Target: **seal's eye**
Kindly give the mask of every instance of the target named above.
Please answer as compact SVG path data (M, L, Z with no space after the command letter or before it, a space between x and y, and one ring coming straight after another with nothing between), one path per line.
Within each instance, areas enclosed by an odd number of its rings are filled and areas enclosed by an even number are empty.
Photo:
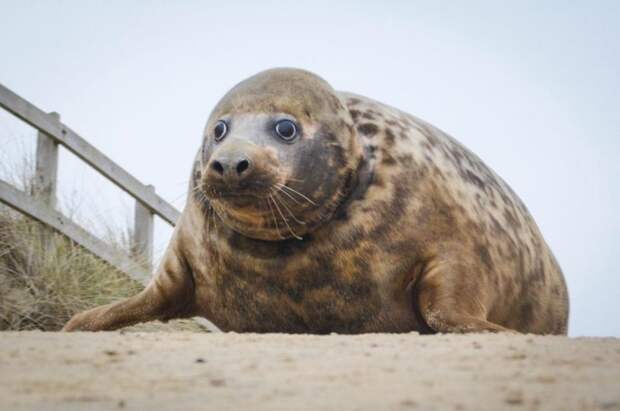
M297 132L297 128L294 122L290 120L279 120L275 126L275 130L279 137L286 141L290 141L295 138Z
M219 120L216 124L214 128L214 136L216 141L219 141L224 138L228 130L228 128L227 124L223 120Z

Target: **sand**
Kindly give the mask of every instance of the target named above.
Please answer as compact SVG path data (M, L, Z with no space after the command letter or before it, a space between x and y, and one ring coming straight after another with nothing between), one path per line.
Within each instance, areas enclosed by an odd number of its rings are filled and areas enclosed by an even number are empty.
M0 332L0 410L323 410L521 410L620 410L620 340L611 338L576 338L486 334L421 336L416 334L343 336L172 333L78 333Z

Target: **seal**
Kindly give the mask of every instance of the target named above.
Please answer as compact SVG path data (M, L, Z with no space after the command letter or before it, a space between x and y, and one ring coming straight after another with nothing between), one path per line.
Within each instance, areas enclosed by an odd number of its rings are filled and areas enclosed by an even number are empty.
M474 154L439 129L411 115L362 96L335 91L326 81L307 71L286 68L266 70L238 84L225 95L210 114L192 172L187 203L162 262L150 284L142 292L126 300L77 314L65 325L64 330L109 330L144 321L203 316L225 331L311 333L421 332L426 333L506 331L545 334L566 334L569 304L566 285L560 268L527 209L511 188Z

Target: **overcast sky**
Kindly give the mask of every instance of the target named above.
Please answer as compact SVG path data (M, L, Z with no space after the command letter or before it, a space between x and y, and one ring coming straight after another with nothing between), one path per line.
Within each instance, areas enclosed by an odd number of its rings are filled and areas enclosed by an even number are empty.
M143 182L153 184L162 196L182 209L192 158L199 145L202 129L212 107L231 86L258 71L275 66L294 66L317 72L337 89L352 91L391 104L433 123L471 148L512 186L529 208L565 272L571 297L570 335L620 335L620 269L616 260L620 254L620 164L620 1L576 1L462 2L335 2L250 2L4 1L0 0L0 82L46 111L59 111L63 121ZM133 201L66 153L61 153L60 186L64 209L78 207L83 219L122 225L131 218ZM0 112L0 162L15 162L33 149L34 133ZM157 250L164 249L171 231L160 221L156 231Z

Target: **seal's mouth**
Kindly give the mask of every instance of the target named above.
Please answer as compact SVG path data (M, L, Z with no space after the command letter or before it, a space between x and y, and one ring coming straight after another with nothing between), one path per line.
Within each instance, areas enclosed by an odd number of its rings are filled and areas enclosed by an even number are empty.
M257 181L245 181L241 183L234 184L230 184L223 181L210 181L207 179L203 185L203 191L207 198L212 201L219 201L227 203L245 203L263 200L269 197L273 191L275 186L275 182L261 180Z

